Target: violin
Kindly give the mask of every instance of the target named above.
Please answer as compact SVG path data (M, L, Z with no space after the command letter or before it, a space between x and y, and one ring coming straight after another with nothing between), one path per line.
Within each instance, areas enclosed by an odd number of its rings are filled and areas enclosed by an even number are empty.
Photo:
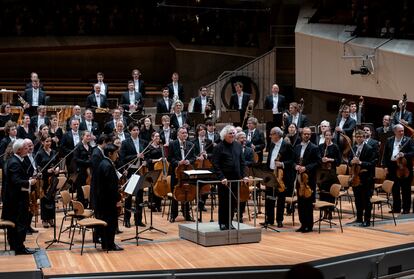
M409 170L407 166L407 159L404 157L398 157L396 161L397 167L396 174L397 178L407 178L409 175ZM399 146L399 148L400 152L410 141L410 139L409 139L403 144L405 145Z
M297 175L297 179L298 185L297 184L298 190L298 196L301 197L306 198L310 198L312 195L313 191L309 184L309 177L307 173L305 172L299 173L298 171ZM302 166L302 157L299 164L300 165Z
M278 186L277 184L277 189L279 193L281 193L285 191L286 187L284 181L283 182L284 173L283 169L279 167L279 169L276 164L275 164L274 175L276 179ZM275 160L275 163L281 161L280 160L280 152Z

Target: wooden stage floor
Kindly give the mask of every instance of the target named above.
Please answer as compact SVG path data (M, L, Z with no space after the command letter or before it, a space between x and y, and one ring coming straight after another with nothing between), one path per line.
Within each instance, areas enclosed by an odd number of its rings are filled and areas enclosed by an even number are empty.
M116 235L116 241L125 251L107 253L98 248L94 248L91 233L87 232L84 254L80 255L81 234L75 234L75 246L69 251L69 245L58 243L51 246L46 252L50 267L42 267L41 271L45 277L51 277L63 275L74 275L104 273L137 273L145 271L157 271L200 269L235 268L248 267L292 265L303 262L315 261L388 247L406 244L414 243L414 216L404 215L405 219L398 219L396 227L390 221L378 222L374 227L362 228L347 224L353 220L352 214L343 214L344 232L341 234L339 227L330 228L324 224L319 235L316 224L313 232L304 234L295 232L299 225L296 215L294 227L290 216L285 216L284 227L280 229L280 233L263 229L261 243L208 247L204 247L182 239L178 238L178 224L184 223L183 218L178 216L175 223L169 223L165 216L161 219L161 213L154 213L154 227L167 231L166 235L155 231L143 233L142 237L152 238L153 241L140 240L137 248L135 240L123 242L119 240L135 236L135 228L125 228L120 224L121 234ZM39 270L33 256L14 256L4 252L0 257L0 273ZM38 224L39 233L27 236L26 247L43 249L47 246L44 242L53 238L53 230L43 228ZM263 220L263 214L259 214L257 220L257 227ZM208 221L210 217L210 212L204 212L203 219ZM62 241L69 241L67 232L62 235ZM245 213L245 223L253 224L253 220L248 221ZM149 223L149 211L147 210L147 220ZM5 244L1 238L0 247ZM59 221L63 213L58 213ZM317 214L315 210L315 220Z

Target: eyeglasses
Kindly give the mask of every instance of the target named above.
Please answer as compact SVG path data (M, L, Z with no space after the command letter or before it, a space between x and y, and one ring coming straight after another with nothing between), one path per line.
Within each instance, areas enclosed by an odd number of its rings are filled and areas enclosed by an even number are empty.
M235 133L233 132L229 132L228 135L235 135Z

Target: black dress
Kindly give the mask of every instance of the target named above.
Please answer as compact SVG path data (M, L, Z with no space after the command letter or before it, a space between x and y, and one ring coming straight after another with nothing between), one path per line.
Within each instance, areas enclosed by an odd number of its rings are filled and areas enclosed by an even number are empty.
M59 126L54 133L50 128L49 130L49 134L51 137L52 138L56 136L59 140L59 142L57 143L52 140L52 144L51 148L54 150L57 150L59 146L63 136L63 132L61 128Z
M335 160L333 162L325 163L321 163L317 175L317 179L318 185L321 191L320 196L320 200L330 202L334 202L335 198L330 194L330 187L335 183L340 183L337 177L336 168L341 162L341 154L337 145L336 144L332 144L326 147L326 143L319 145L319 150L321 158L326 157L330 158Z
M17 138L25 139L27 138L32 140L33 142L35 139L34 131L33 129L29 127L27 132L22 125L17 128Z
M151 137L153 132L154 132L156 131L152 128L148 129L142 128L144 129L141 129L139 136L139 138L144 140L148 143L151 142Z
M36 156L36 163L42 170L47 164L48 166L43 170L42 175L43 185L43 189L45 196L40 200L41 212L41 220L45 221L54 219L55 209L55 189L49 188L50 184L49 183L49 178L53 176L53 174L47 172L47 170L55 166L58 161L57 160L56 151L52 150L49 155L44 149L45 148L40 148Z

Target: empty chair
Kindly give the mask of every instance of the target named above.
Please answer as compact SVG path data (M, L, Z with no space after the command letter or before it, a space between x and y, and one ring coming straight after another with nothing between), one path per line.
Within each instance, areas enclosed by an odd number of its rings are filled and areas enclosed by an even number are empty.
M389 197L392 193L392 188L394 184L394 182L390 180L385 180L381 186L382 190L386 193L386 197L380 196L372 196L370 200L372 204L373 216L372 214L373 220L373 227L375 224L375 205L378 205L381 211L381 218L383 218L383 211L382 209L383 205L387 205L392 209L391 211L393 219L395 225L396 227L396 223L395 216L393 210L392 205L390 202Z
M331 218L325 216L323 213L329 211L337 211L340 227L342 233L343 231L341 220L341 214L339 210L336 205L336 201L340 195L341 189L341 185L337 184L333 184L330 189L330 193L335 199L335 203L325 202L327 201L321 201L319 200L314 203L314 208L320 212L319 217L319 219L314 223L318 222L319 227L318 231L320 234L320 230L321 222L325 221L329 223L329 224L331 228L333 223L331 219Z

